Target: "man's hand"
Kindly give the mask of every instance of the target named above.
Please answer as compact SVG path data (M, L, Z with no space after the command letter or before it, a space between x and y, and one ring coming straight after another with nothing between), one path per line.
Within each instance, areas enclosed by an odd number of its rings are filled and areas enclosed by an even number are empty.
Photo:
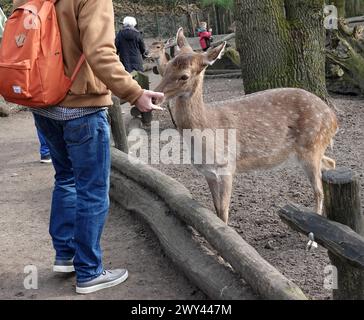
M142 96L136 101L135 105L141 113L142 112L149 112L153 110L164 110L164 109L157 105L155 105L163 101L164 95L163 93L146 90L144 90L144 92Z

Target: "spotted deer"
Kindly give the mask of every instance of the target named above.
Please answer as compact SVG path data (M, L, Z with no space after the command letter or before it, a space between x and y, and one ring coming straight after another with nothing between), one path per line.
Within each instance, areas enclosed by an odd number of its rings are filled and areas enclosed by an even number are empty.
M312 186L315 198L315 209L318 214L322 214L323 206L323 189L321 179L321 170L335 169L335 161L325 156L325 151L332 141L338 127L336 116L326 103L313 94L301 89L293 88L284 88L268 90L244 96L238 98L206 105L203 100L203 86L205 69L216 61L223 53L226 42L204 53L194 53L183 34L183 29L179 29L177 36L177 43L180 50L178 55L167 64L164 76L156 90L164 93L166 101L175 98L174 113L177 126L181 132L185 129L210 129L214 131L234 129L236 133L236 148L234 161L222 161L211 164L195 164L196 168L205 176L210 189L217 214L224 222L228 222L229 209L234 173L271 168L281 164L293 156L302 166ZM224 152L228 153L226 139L224 135ZM193 155L193 145L189 144ZM217 149L209 152L218 153Z

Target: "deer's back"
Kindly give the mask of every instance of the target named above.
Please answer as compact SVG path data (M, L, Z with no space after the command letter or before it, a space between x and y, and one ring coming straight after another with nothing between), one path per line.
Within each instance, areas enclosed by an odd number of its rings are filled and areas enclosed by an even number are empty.
M252 166L263 167L271 167L287 159L291 153L296 153L298 149L308 150L318 144L328 146L337 129L336 116L326 103L316 96L302 89L285 88L264 91L239 98L212 104L208 106L208 120L215 128L236 129L238 148L238 157L241 162L240 166L244 169L248 169Z

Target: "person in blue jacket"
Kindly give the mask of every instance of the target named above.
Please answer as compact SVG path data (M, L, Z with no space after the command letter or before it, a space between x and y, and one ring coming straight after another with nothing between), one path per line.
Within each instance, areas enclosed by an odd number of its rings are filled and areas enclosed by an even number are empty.
M123 28L119 32L116 37L116 48L119 55L121 61L125 68L128 72L137 71L143 71L143 57L146 53L146 49L141 32L136 29L137 22L134 17L126 16L123 21Z

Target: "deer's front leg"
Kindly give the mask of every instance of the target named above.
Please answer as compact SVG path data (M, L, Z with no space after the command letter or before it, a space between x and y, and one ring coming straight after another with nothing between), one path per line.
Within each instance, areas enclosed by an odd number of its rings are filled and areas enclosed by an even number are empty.
M232 175L215 175L214 177L210 176L206 177L212 196L214 204L218 217L222 220L227 224L228 223L229 211L230 202L232 190L232 179L233 181Z

